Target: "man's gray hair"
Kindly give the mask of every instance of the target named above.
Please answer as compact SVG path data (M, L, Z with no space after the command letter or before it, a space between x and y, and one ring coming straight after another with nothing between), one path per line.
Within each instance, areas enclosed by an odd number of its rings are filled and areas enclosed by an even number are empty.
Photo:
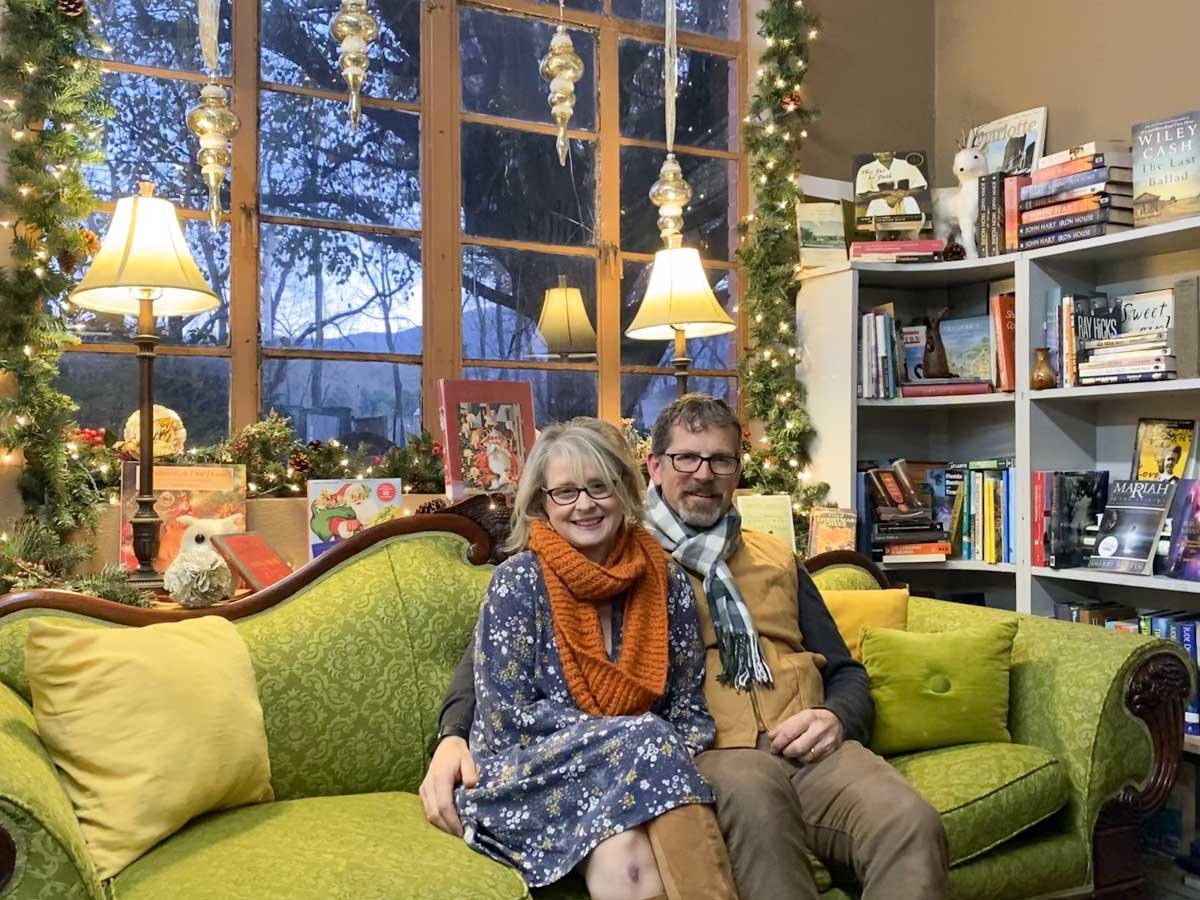
M713 427L730 429L734 433L735 450L740 450L743 431L743 425L734 411L721 399L698 393L688 393L674 400L662 410L656 420L651 433L651 453L657 457L662 457L667 451L670 443L673 426L681 425L690 431L697 432Z

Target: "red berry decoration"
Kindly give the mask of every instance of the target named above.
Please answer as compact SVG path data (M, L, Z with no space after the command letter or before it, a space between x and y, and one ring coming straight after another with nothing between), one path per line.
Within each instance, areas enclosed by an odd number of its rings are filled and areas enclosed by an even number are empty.
M789 113L794 112L800 107L801 103L800 97L797 93L789 91L782 96L781 104L784 111Z

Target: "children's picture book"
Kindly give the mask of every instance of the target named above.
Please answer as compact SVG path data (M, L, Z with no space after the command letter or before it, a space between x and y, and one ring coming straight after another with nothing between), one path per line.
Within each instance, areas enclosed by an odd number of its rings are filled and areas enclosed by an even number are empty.
M244 529L246 521L246 469L244 465L155 465L153 471L155 511L162 521L159 532L159 549L153 564L155 571L163 574L179 552L181 539L187 527L178 520L184 515L202 519L241 516L239 528ZM139 566L133 547L132 519L136 514L140 462L130 460L122 463L121 484L120 560L131 572Z
M438 381L445 464L447 494L454 502L479 493L514 494L528 452L535 438L534 413L531 383L527 382L447 380Z
M1200 111L1191 111L1135 125L1132 130L1133 164L1134 222L1139 226L1173 221L1200 213Z
M854 550L856 542L857 516L855 510L823 507L812 507L810 511L807 556L811 557L824 552L839 550Z
M1200 582L1200 479L1181 479L1176 485L1176 490L1170 512L1171 535L1164 575L1171 577Z
M1046 131L1047 107L1043 106L1012 114L972 128L968 134L966 142L967 147L981 150L988 161L988 173L1003 172L1010 175L1032 175L1042 155Z
M855 225L860 233L869 234L876 240L919 239L921 232L932 230L932 204L929 182L927 151L901 151L890 150L854 156Z
M1085 542L1088 525L1095 524L1107 504L1109 472L1105 471L1078 471L1074 472L1055 472L1053 476L1051 506L1050 549L1047 562L1052 569L1086 566L1090 552Z
M902 382L909 383L920 381L924 379L924 362L926 339L926 325L921 324L909 326L902 326L901 332L904 357L903 361Z
M802 268L817 268L836 265L847 261L847 253L842 204L825 202L819 203L797 201L796 210L800 252L800 261Z
M1173 481L1183 477L1188 473L1196 427L1196 420L1147 419L1138 419L1130 476L1131 480Z
M988 380L992 379L994 363L993 350L993 330L990 315L940 320L939 329L950 373L955 377Z
M403 516L403 493L400 478L369 478L364 479L311 479L307 484L308 522L308 541L311 559L315 558L339 542L347 539L363 529Z
M1159 538L1177 487L1173 482L1115 480L1110 484L1107 504L1101 518L1093 551L1088 561L1088 568L1132 574L1151 575Z
M737 497L737 505L743 526L754 530L763 531L773 535L794 548L796 544L791 495L786 494L745 494Z
M293 570L265 539L262 535L255 532L245 532L238 534L218 534L211 538L213 546L252 592L264 589L290 575Z

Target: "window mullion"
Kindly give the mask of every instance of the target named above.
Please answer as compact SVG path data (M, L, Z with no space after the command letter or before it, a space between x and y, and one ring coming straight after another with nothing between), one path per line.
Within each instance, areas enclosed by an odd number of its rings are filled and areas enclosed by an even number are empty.
M614 423L620 420L621 409L620 386L621 266L619 254L620 238L620 120L618 74L618 30L610 18L599 30L597 78L598 106L598 170L596 179L599 205L599 225L598 244L600 255L597 267L597 313L598 413L600 417Z

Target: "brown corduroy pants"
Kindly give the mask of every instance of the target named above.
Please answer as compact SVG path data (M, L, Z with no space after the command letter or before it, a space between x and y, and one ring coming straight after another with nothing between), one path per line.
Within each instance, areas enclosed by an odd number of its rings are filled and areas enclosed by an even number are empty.
M940 900L945 896L948 859L946 836L938 814L894 768L857 742L847 741L837 751L809 766L771 753L769 739L760 734L758 749L711 749L696 756L697 767L716 793L718 821L725 839L740 900L816 900L818 893L805 851L824 861L836 878L852 877L863 886L863 900Z
M726 848L712 806L688 804L673 809L645 824L667 900L738 900Z

